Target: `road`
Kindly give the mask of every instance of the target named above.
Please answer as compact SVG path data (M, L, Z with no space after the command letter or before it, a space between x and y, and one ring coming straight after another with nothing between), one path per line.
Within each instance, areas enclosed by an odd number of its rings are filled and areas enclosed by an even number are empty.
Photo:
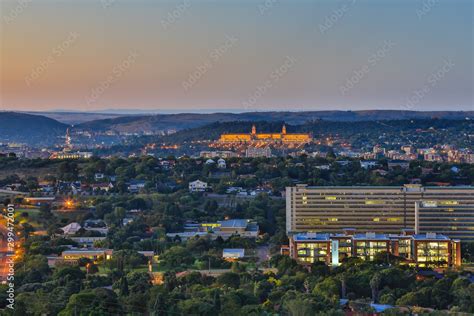
M8 255L7 246L7 240L6 242L7 235L7 231L5 226L4 225L3 220L1 224L0 222L0 282L2 282L6 281L6 280L8 272L7 253Z
M13 257L14 253L8 251L8 245L7 241L8 231L5 225L5 219L1 217L0 222L0 280L1 284L6 282L9 270L9 259L13 259Z

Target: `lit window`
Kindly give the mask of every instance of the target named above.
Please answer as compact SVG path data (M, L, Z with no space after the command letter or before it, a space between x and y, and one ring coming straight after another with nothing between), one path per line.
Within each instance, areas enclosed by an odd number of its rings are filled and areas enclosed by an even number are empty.
M385 204L385 201L381 200L366 200L365 203L367 205L372 205Z
M440 201L439 204L444 205L458 205L459 203L458 201L452 200L447 200L443 201Z
M400 222L402 219L398 217L394 217L396 218L387 218L387 221L390 222Z

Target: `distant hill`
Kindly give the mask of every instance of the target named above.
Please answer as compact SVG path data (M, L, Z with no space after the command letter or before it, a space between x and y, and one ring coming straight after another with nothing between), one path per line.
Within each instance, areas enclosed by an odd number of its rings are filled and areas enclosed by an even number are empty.
M296 125L305 123L309 121L320 120L346 122L396 120L417 119L429 119L433 118L457 120L464 119L467 117L474 119L474 111L463 112L459 111L426 112L408 111L384 110L368 110L366 111L316 111L294 112L267 112L227 113L197 114L193 113L148 115L122 116L121 117L90 121L77 125L78 128L96 131L100 131L113 130L119 132L132 132L178 130L203 126L215 122L248 121L261 121L276 122L283 121L287 123Z
M54 142L57 138L57 136L65 134L66 130L69 126L69 125L61 123L53 119L44 116L13 112L0 112L0 142L19 142L31 144L48 144Z
M96 120L100 120L120 117L125 115L110 113L106 113L72 112L56 112L23 112L27 114L46 116L62 123L70 125L74 125L82 123Z

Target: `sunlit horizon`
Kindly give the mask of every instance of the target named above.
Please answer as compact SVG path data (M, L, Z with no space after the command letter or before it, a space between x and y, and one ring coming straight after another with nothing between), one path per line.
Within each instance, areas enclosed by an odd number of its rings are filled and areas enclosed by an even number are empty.
M207 1L185 0L181 1L119 0L85 1L77 2L56 0L26 1L3 0L1 4L1 60L0 109L28 111L79 111L136 110L156 112L225 112L349 110L411 110L416 111L473 110L473 4L470 0L410 1L305 1Z

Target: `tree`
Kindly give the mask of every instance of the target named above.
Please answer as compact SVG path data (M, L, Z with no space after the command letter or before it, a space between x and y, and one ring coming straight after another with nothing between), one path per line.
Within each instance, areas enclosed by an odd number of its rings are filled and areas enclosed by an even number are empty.
M313 294L324 297L330 300L334 300L338 298L339 298L339 287L340 289L339 282L333 277L327 277L320 282L316 284L315 288L313 290Z
M345 271L339 274L339 279L341 283L341 298L346 298L347 286L347 282L348 276L346 272Z
M129 294L129 290L127 278L128 277L122 276L120 284L120 295L123 296L128 296Z
M169 249L163 253L160 257L160 258L166 266L171 267L178 267L182 265L186 265L191 264L193 263L194 259L189 251L185 248L181 246L174 246Z
M372 292L372 299L374 303L377 303L378 299L378 293L380 285L382 281L382 279L380 273L376 272L370 281L370 285Z
M82 315L122 315L123 311L121 306L118 301L116 295L113 291L103 288L99 288L92 290L85 290L71 296L64 310L59 313L59 316Z
M151 285L150 275L146 272L132 272L127 275L127 285L130 291L130 293L145 293L151 288L152 284Z
M222 274L217 278L217 283L223 286L233 287L234 288L238 288L240 284L240 278L238 274L231 272L227 272Z

